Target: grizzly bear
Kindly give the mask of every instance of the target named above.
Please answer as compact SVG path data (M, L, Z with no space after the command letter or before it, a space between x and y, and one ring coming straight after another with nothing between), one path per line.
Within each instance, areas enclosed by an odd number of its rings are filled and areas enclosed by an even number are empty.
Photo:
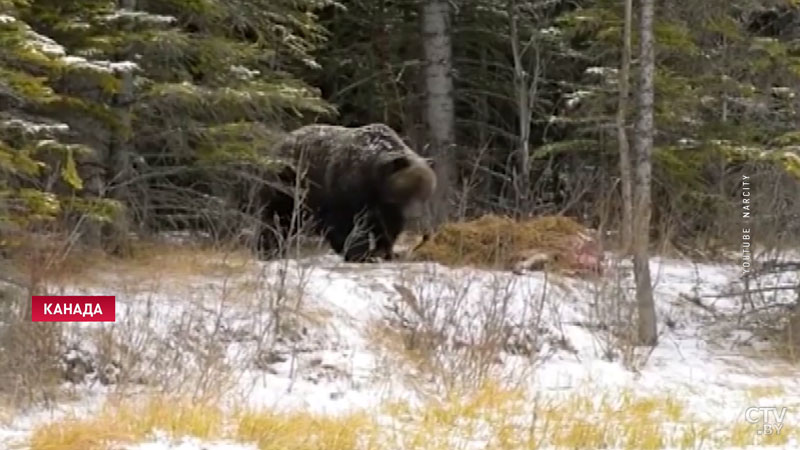
M384 124L376 123L358 127L347 127L328 125L308 125L289 133L275 148L274 156L285 163L282 169L277 171L278 185L267 186L261 196L263 208L260 213L264 226L260 234L259 249L264 255L274 256L279 253L279 241L286 239L292 230L297 230L298 221L311 221L313 231L325 238L334 251L349 262L375 261L379 258L389 260L394 258L393 247L407 220L419 216L423 205L432 195L436 187L436 176L428 162L406 145L393 129Z

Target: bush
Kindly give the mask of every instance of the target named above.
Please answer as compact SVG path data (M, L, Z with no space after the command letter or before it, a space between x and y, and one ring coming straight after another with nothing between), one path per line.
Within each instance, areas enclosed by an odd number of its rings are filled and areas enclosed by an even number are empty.
M20 289L8 284L0 284L0 355L0 401L7 403L14 407L25 407L35 403L52 401L56 395L61 375L59 363L61 344L61 327L56 323L35 323L31 321L30 298Z

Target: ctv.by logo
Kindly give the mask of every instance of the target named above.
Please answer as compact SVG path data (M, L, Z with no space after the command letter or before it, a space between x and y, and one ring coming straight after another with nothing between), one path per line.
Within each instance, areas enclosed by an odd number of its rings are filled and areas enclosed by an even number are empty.
M749 423L754 424L759 423L763 426L757 430L757 435L779 435L783 425L787 409L786 407L765 407L750 407L745 410L745 420Z

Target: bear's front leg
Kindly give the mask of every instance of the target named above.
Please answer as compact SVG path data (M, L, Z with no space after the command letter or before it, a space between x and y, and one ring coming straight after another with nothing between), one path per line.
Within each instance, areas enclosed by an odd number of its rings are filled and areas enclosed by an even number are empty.
M352 230L346 227L341 226L329 228L325 234L325 237L332 249L347 262L369 262L371 258L369 241L368 237L357 236L352 233Z
M375 211L372 225L372 229L375 230L376 242L375 254L387 261L398 259L400 255L394 252L394 246L404 226L404 218L394 209L388 207Z
M370 246L370 241L368 236L354 236L352 234L345 244L344 255L345 262L377 262L377 258L372 253Z

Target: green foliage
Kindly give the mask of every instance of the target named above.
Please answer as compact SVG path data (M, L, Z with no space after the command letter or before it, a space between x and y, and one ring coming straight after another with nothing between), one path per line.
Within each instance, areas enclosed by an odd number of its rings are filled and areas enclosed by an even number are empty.
M796 146L800 144L800 131L791 131L776 137L771 141L771 145L778 147Z
M420 87L423 36L419 33L420 1L316 0L183 0L139 1L136 11L121 11L116 0L0 0L0 11L13 17L0 19L0 123L0 217L25 214L41 218L79 213L101 221L130 207L142 208L142 218L167 208L198 209L219 192L217 182L227 165L246 161L270 168L269 150L282 131L322 118L350 126L379 121L394 127L424 151L424 101ZM574 174L574 165L613 166L623 5L615 0L580 0L569 2L507 2L496 0L472 0L454 3L452 32L457 135L465 166L478 158L489 167L481 183L490 204L504 203L516 166L515 151L520 148L519 85L524 82L530 95L532 168L539 185L557 185ZM656 25L656 161L658 177L685 188L675 196L703 209L718 199L718 184L709 167L728 168L750 160L779 164L789 173L798 174L793 147L799 146L796 87L800 81L800 46L787 30L763 31L749 23L766 8L747 0L676 1L658 11ZM113 182L113 200L99 198L95 181L87 178L98 165L107 170L104 182ZM511 47L512 12L522 52L516 62ZM630 103L628 124L633 125L637 109ZM634 58L632 80L635 93L637 66Z
M27 151L11 148L0 140L0 170L10 174L18 174L30 176L34 176L38 174L42 168L46 167L45 163L36 160L29 155Z
M603 150L603 144L597 140L589 139L575 139L573 140L568 140L560 141L540 146L532 154L533 159L550 157L550 156L562 153L598 152Z
M105 166L107 181L120 182L125 161L141 160L153 172L173 173L184 167L197 169L193 180L170 179L155 174L134 185L139 193L157 186L172 186L191 202L193 194L200 198L208 193L196 191L197 181L217 170L213 162L259 158L259 154L267 151L279 130L307 120L307 116L335 114L335 110L319 98L319 92L297 76L319 68L312 53L325 39L325 33L318 23L314 12L330 3L324 0L169 0L139 3L139 11L121 10L116 0L1 0L0 10L13 16L0 19L0 108L6 96L14 100L13 110L0 112L0 184L3 188L0 219L24 223L78 213L96 221L107 221L132 203L141 204L141 197L127 197L123 189L116 199L103 199L87 187L84 171L89 167ZM158 198L164 191L146 197Z
M78 173L74 157L73 156L72 151L68 151L65 156L66 160L64 165L61 171L61 175L64 181L68 183L70 187L76 190L80 190L83 189L83 182Z
M699 55L700 50L697 44L693 39L691 31L687 28L686 24L666 22L661 22L656 25L654 30L655 36L655 40L658 44L659 50L663 51L676 52L684 55L693 56Z
M70 197L61 199L62 203L66 205L70 210L85 215L91 220L103 223L109 223L123 211L123 205L119 202L115 200L102 198L92 197L83 198L72 196Z
M782 152L780 155L784 170L791 175L796 179L800 181L800 158L796 153L792 152Z

